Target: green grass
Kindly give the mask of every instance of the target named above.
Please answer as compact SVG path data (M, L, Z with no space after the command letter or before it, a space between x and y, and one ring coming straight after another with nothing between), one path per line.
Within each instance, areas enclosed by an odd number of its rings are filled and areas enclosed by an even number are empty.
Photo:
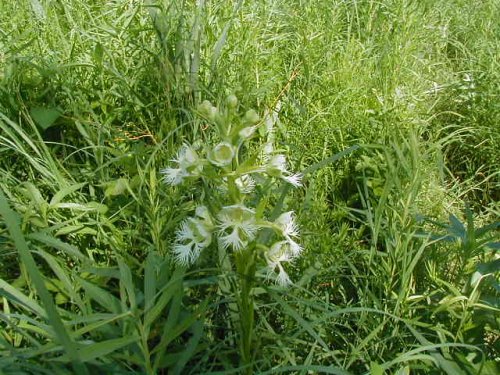
M498 226L500 190L500 110L498 98L500 77L500 7L497 1L323 1L142 1L25 0L0 2L0 327L0 373L235 373L242 372L235 343L237 331L230 319L234 296L222 294L218 286L225 277L214 264L182 272L169 259L177 228L200 193L166 186L159 175L182 143L208 140L210 131L194 110L205 99L220 103L230 93L239 96L241 109L279 110L276 137L280 147L288 153L293 170L303 170L352 146L360 146L352 153L305 176L304 185L284 200L284 208L297 211L305 252L288 272L297 285L285 291L264 282L255 292L255 344L253 366L255 373L496 374L500 362L498 304Z

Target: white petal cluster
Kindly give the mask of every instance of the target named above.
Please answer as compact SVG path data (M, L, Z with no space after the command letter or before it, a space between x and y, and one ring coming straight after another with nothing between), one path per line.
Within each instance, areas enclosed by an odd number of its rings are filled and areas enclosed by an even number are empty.
M165 168L160 171L164 176L163 181L169 185L173 185L173 186L181 184L186 177L199 176L203 169L203 163L196 152L191 146L184 144L179 151L176 158L171 161L177 165L177 168L173 168L169 167Z
M295 221L293 210L282 214L276 219L275 224L281 229L282 235L290 245L290 250L293 257L299 256L303 248L293 239L297 239L299 236L298 227Z
M243 175L237 179L236 178L235 183L241 193L245 194L249 194L250 193L254 190L255 186L255 180L249 175Z
M256 233L259 228L255 219L255 211L240 204L223 207L217 216L219 232L219 238L222 245L225 248L231 247L235 251L241 250L251 241L255 238Z
M291 283L290 279L284 268L282 264L284 262L290 262L293 258L290 253L290 244L286 241L280 241L273 244L267 253L266 258L268 265L269 272L268 277L276 273L277 268L276 282L282 286L286 286Z
M289 278L281 263L286 262L290 262L300 255L302 248L295 240L299 235L297 224L295 223L293 210L282 214L276 219L275 224L284 240L274 243L268 251L266 257L270 276L277 271L276 282L280 285L285 286L291 283Z
M199 206L196 210L196 217L184 220L176 233L176 243L173 249L175 262L186 266L195 262L198 258L202 250L210 245L212 240L213 223L206 207L204 206Z
M277 154L267 158L266 168L266 172L271 176L275 177L280 178L293 185L297 187L301 186L301 180L302 176L299 174L294 174L290 173L287 169L286 157L281 154Z

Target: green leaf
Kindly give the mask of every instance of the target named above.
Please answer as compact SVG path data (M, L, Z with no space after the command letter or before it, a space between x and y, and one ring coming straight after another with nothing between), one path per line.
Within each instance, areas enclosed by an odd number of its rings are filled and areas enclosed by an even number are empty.
M144 286L145 308L146 311L150 309L154 305L156 290L156 279L157 261L157 257L154 252L150 252L147 257L145 262L144 275Z
M123 178L119 178L119 179L106 183L105 197L109 197L121 195L130 190L129 182L128 179Z
M327 165L336 161L356 150L359 149L359 145L354 145L338 153L319 162L310 166L303 170L302 174L305 176L305 175L310 174L326 166Z
M144 319L144 327L149 328L160 315L168 304L175 293L182 292L182 283L184 272L183 268L177 268L174 272L171 279L160 291L155 303L152 308L146 311Z
M79 356L83 362L87 362L93 360L97 358L102 358L109 354L138 341L139 339L136 335L131 337L125 337L98 342L89 343L89 344L78 350ZM65 361L69 358L65 355L56 359L59 360Z
M65 253L73 259L82 261L86 262L91 261L87 257L80 252L77 248L58 239L50 236L47 234L39 232L35 232L37 233L32 233L27 236L27 238L38 241L52 247Z
M160 342L151 353L156 354L154 368L158 369L162 359L167 351L168 345L174 340L187 330L196 322L200 315L206 311L208 304L209 300L208 298L203 301L193 313L181 321L176 324L172 328L168 329L164 329Z
M310 365L298 365L296 366L280 366L272 370L261 372L262 375L284 373L296 373L300 371L308 371L308 373L324 374L345 375L351 375L351 373L338 367L332 366Z
M30 114L34 121L39 126L44 130L48 129L48 128L54 124L56 120L60 117L61 113L55 108L34 107L30 110Z
M41 250L35 252L45 260L50 267L54 273L63 284L65 293L69 295L74 302L81 308L79 309L84 309L84 305L78 293L76 292L72 281L67 274L65 270L61 267L56 258L49 254Z
M198 344L202 336L203 332L203 323L197 320L192 326L192 335L187 344L184 348L179 355L177 359L175 368L173 370L173 374L182 374L182 371L186 365L189 359L193 357L198 347Z
M84 225L69 225L60 229L54 234L56 237L66 235L71 233L75 233L81 235L93 235L93 236L97 235L97 231L94 229L87 227Z
M449 232L460 238L464 239L466 234L466 230L463 224L455 215L451 214L449 216L450 225L449 228Z
M46 319L46 313L44 309L37 303L33 299L28 297L12 286L0 278L0 295L5 297L9 300L19 304L31 312L42 318Z
M394 374L397 375L410 375L410 368L409 366L405 366L398 369L398 371Z
M122 312L121 307L120 301L114 296L103 289L95 285L80 278L78 278L78 281L85 290L89 297L93 299L108 311L118 314Z
M49 204L52 206L60 202L67 196L79 190L87 184L88 183L81 183L73 185L64 188L57 192L52 198Z
M79 316L72 320L70 324L84 325L84 326L74 331L74 338L79 337L89 332L96 331L100 328L108 325L118 320L131 316L131 312L129 311L122 314L102 313L91 314L83 316L84 317ZM116 329L117 335L121 335L121 329L115 324L112 329Z
M75 343L71 340L70 335L67 331L59 314L53 299L46 287L42 276L37 267L21 229L18 216L11 210L3 193L0 190L0 215L2 215L20 256L21 260L24 265L45 308L48 320L55 332L57 341L64 347L73 364L73 368L77 374L88 374L87 369L82 363L77 352Z
M136 305L136 299L134 286L131 271L128 265L120 259L118 259L118 262L120 274L120 285L124 286L127 293L130 304L130 309L135 309Z
M382 366L375 362L371 362L370 367L370 375L384 375L385 372Z

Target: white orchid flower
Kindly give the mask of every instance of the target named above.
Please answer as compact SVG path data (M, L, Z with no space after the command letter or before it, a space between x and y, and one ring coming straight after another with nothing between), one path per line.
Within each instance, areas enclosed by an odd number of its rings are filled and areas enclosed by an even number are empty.
M176 234L176 243L173 249L175 262L186 266L195 262L203 249L209 246L212 240L211 228L203 221L195 218L187 218L181 225Z
M249 175L243 175L237 179L236 178L235 183L241 193L248 194L252 192L254 190L255 186L255 180Z
M236 251L243 249L248 243L248 242L253 240L259 227L256 223L255 218L255 211L246 207L243 205L231 205L222 208L217 217L219 222L219 236L221 243L224 248L232 247Z
M287 169L286 157L281 154L277 154L267 158L266 171L270 176L280 178L286 181L296 187L301 186L301 182L302 174L291 174Z
M235 155L235 147L227 142L221 142L215 146L208 156L209 161L216 166L223 167L231 164Z
M177 164L177 168L173 168L169 167L165 168L160 171L164 176L163 181L169 185L173 185L173 186L181 184L186 177L195 176L199 176L203 168L203 163L196 152L191 146L184 144L179 151L176 158L171 161Z

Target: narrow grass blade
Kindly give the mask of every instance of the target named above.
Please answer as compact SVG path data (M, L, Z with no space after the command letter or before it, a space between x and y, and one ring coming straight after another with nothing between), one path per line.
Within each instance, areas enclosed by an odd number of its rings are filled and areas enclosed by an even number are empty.
M235 18L237 13L243 4L243 0L239 0L236 4L233 9L233 13L230 19L226 24L219 38L216 43L212 54L211 63L211 71L215 73L218 60L222 52L222 50L227 40L229 29L230 29Z
M26 236L27 238L32 240L36 240L44 244L54 248L63 252L67 255L76 260L83 261L89 261L89 259L82 254L77 248L45 233L38 232L36 233L32 233Z
M20 228L18 215L10 209L7 200L1 191L0 193L0 215L2 215L20 256L21 260L24 264L40 297L45 308L50 325L53 327L58 341L62 344L66 351L69 359L72 361L75 372L80 375L88 373L86 368L81 361L77 352L75 343L71 339L59 315L52 297L45 286L43 278L36 265L35 261L30 252L28 245Z
M300 365L296 366L284 366L268 371L260 373L263 374L267 374L290 373L295 373L298 371L308 371L308 373L330 374L341 375L352 375L352 374L338 367L330 366L308 365Z
M190 358L194 356L195 353L201 338L203 334L203 325L200 321L193 323L192 330L192 336L182 352L181 353L178 358L177 363L173 371L174 374L182 374L182 372Z
M312 173L326 166L327 165L336 161L356 150L360 148L360 146L356 145L354 145L338 153L319 162L310 166L303 170L302 174L307 175Z
M118 263L120 272L120 283L125 289L127 293L131 310L135 309L137 305L136 302L135 290L132 277L132 273L128 265L120 259L118 259Z
M105 290L89 282L82 279L83 278L78 278L78 281L87 293L88 297L93 299L103 307L107 310L113 313L118 314L122 313L120 300Z
M45 310L37 303L6 282L0 278L0 296L4 296L9 300L13 301L18 304L19 304L29 311L42 318L46 319L47 317Z
M156 370L159 368L161 361L167 351L168 345L179 336L190 328L205 311L207 308L209 300L206 298L194 312L183 320L177 323L177 325L171 329L164 331L159 344L152 353L156 353L155 364L154 366Z
M130 337L124 337L116 339L112 339L96 343L92 343L85 346L81 348L78 352L82 361L85 362L91 361L97 358L103 357L117 350L132 344L138 340L138 337L134 336ZM67 361L67 356L61 356L55 360L63 361Z

